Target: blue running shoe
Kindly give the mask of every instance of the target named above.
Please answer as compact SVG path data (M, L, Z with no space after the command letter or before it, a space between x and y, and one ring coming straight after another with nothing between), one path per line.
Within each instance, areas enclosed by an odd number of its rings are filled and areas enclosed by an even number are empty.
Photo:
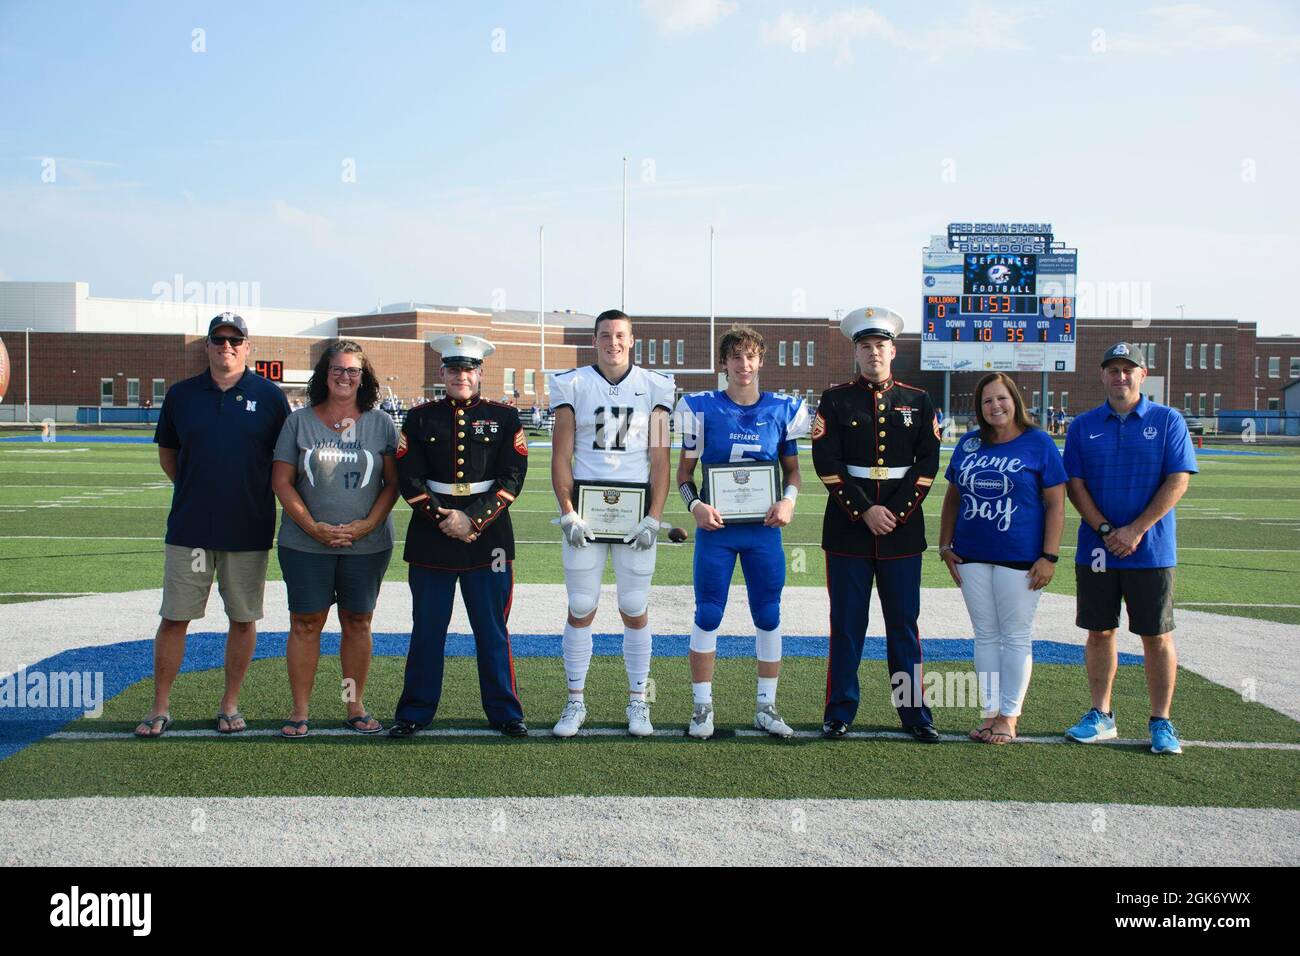
M1067 730L1064 735L1067 739L1082 743L1090 743L1118 738L1117 729L1115 718L1104 714L1095 708L1088 711L1077 724Z
M1151 752L1155 754L1179 754L1183 752L1178 734L1171 721L1166 718L1150 719L1149 725L1151 738Z

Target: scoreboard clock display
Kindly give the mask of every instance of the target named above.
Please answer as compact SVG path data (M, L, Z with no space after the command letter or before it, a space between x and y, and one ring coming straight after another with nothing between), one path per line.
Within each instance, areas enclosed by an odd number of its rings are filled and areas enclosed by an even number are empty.
M279 360L257 360L255 363L255 373L271 381L279 383L284 381L284 371L283 362Z
M987 235L971 231L971 224L951 224L947 244L937 235L923 254L922 368L952 371L1073 371L1076 335L1075 292L1077 252L1053 241L1049 224L973 224L982 227L1006 229L1005 233Z

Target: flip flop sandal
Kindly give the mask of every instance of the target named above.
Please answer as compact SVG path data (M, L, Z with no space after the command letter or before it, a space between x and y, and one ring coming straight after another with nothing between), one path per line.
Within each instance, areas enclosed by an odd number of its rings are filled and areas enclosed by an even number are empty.
M1016 739L1016 735L1003 732L992 732L989 737L988 743L998 745L1008 744L1012 742ZM994 738L1005 738L1005 740L997 740Z
M281 736L287 739L300 739L309 736L310 733L308 720L304 720L297 721L287 720L282 723ZM284 732L283 727L292 727L296 729L302 729L304 732L300 734L288 734Z
M136 732L135 736L142 739L155 739L164 735L172 723L172 717L168 714L160 714L158 715L148 716L140 721L139 725L148 725L151 731L154 729L154 725L161 721L161 726L156 733L140 734Z
M384 729L382 724L373 729L362 729L360 725L368 723L372 720L379 723L370 713L347 718L345 724L357 733L367 735L373 735L381 733Z
M244 716L238 710L228 715L219 712L216 717L216 729L219 734L225 735L244 732L248 728L246 726L236 729L229 729L230 725L237 720L245 720ZM222 730L221 725L222 720L227 723L228 729Z
M988 736L992 733L991 728L981 728L977 727L972 729L968 734L969 739L977 742L988 743Z

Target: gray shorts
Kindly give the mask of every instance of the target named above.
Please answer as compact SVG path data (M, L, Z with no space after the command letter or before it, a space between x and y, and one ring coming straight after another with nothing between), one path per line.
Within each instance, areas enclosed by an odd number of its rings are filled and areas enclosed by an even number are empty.
M279 546L278 557L286 586L290 613L311 614L327 610L336 603L341 610L362 614L371 613L376 606L378 593L392 554L392 548L368 554L306 552Z
M263 602L269 551L222 551L171 545L165 545L165 565L162 606L159 613L162 618L175 621L190 621L204 617L212 584L215 577L228 619L233 622L252 622L263 618Z

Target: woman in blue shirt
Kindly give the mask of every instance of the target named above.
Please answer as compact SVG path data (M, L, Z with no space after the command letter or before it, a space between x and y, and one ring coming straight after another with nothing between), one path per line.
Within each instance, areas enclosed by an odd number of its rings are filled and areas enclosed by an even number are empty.
M958 441L945 476L949 483L942 509L939 552L965 599L975 634L975 659L983 721L969 736L981 742L1000 744L1013 741L1032 669L1032 624L1039 597L1053 576L1063 528L1066 475L1060 453L1051 437L1029 420L1019 390L1008 375L996 371L981 378L974 393L977 428Z

